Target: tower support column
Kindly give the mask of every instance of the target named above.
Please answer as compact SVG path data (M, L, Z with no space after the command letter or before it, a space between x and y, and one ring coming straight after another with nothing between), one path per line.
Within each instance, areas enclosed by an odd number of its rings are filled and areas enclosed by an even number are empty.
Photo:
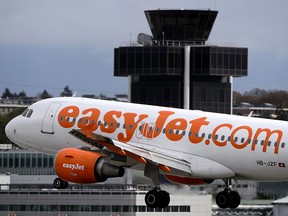
M184 100L183 108L189 110L190 108L190 46L185 46L185 51L184 56L185 54L184 61L184 95Z

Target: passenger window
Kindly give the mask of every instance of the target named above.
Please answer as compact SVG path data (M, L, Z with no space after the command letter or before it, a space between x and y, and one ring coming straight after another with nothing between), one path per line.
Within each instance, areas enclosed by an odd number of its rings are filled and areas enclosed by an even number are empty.
M241 138L241 143L244 143L245 139L246 138Z
M208 136L208 139L211 139L212 137L212 135L210 133Z
M222 142L223 140L224 142L225 137L223 134L221 137Z
M182 136L185 136L186 132L187 131L183 131L182 134Z
M239 137L235 137L234 142L237 142L238 138Z
M284 142L281 144L281 148L284 148L285 147L285 143Z
M271 146L271 141L268 141L268 146Z
M275 142L274 147L278 147L278 142Z
M264 144L264 140L262 140L261 143L262 147Z
M205 133L202 133L202 138L205 138Z

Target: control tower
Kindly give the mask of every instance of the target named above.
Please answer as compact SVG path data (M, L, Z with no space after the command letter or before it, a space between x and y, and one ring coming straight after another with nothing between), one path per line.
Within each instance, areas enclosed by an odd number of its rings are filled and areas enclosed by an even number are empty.
M150 27L152 35L140 33L137 39L137 43L131 43L126 46L122 46L114 49L114 76L129 76L129 96L131 102L180 108L201 110L222 113L231 113L232 101L232 78L235 77L247 76L248 48L238 47L208 45L207 41L218 13L217 11L209 10L150 10L145 12L146 17Z

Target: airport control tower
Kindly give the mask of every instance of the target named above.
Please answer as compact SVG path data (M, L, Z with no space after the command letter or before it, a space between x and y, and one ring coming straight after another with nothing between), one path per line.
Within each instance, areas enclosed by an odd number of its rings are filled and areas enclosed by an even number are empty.
M122 46L114 49L114 76L129 76L129 96L131 102L181 108L216 112L223 113L231 113L232 101L232 78L235 77L247 76L247 70L248 48L237 47L208 45L207 41L218 13L217 11L209 10L159 10L144 11L153 36L141 33L137 37L137 43L131 43L126 46Z

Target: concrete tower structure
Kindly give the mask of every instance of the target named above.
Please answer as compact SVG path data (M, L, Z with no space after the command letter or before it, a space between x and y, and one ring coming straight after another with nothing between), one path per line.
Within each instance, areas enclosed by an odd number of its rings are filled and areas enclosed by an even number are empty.
M207 41L218 13L217 11L207 10L148 10L145 14L153 36L141 33L138 36L137 43L132 43L126 46L122 46L114 49L114 76L129 76L129 96L131 102L180 108L191 109L224 113L231 113L232 102L232 76L236 77L247 76L248 48L208 45Z

